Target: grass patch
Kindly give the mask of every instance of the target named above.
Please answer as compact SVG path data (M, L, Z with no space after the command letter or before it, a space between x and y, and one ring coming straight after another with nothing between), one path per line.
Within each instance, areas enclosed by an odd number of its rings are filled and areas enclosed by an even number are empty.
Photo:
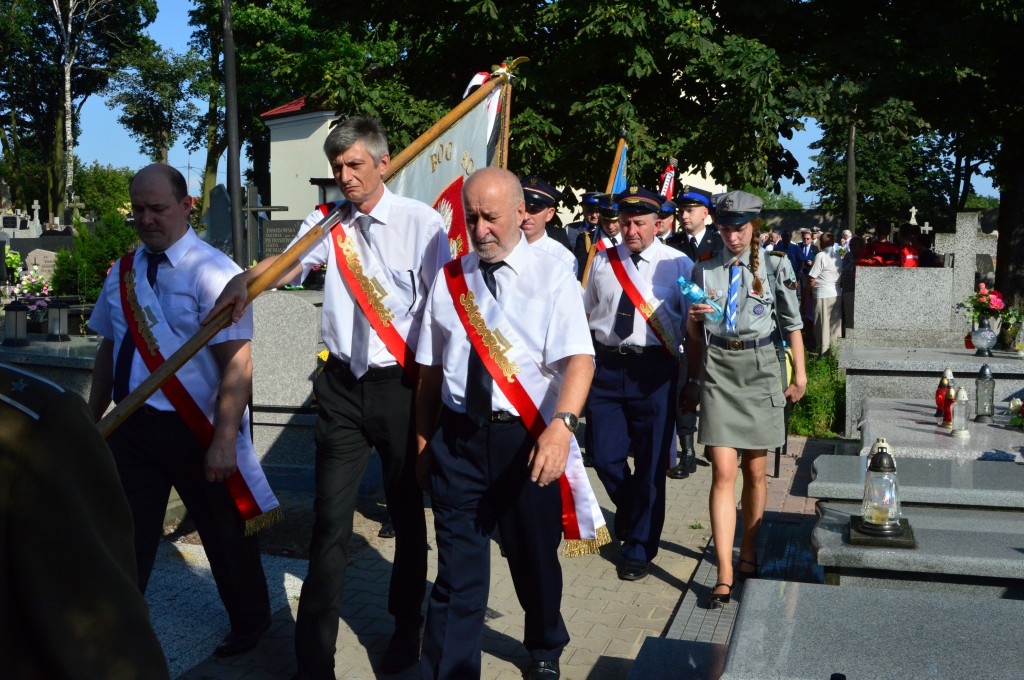
M704 529L703 524L699 521L696 522L691 524L690 528L694 530L699 530Z
M835 438L841 436L845 423L845 375L841 374L835 353L830 353L822 357L809 358L806 369L808 380L807 390L803 398L793 406L789 421L789 433L799 435L823 438Z

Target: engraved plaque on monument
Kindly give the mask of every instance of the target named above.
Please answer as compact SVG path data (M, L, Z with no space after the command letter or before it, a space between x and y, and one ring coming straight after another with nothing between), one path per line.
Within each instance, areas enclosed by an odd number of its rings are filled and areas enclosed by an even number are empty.
M283 253L297 233L302 222L301 220L263 220L260 225L261 247L261 259Z

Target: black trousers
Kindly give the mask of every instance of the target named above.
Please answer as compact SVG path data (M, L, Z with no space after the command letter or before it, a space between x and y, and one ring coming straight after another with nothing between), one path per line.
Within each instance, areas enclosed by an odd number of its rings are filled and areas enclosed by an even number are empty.
M299 672L317 678L334 678L334 659L348 552L359 485L366 469L371 448L376 448L382 461L387 506L396 535L396 552L391 576L388 610L396 619L396 625L419 625L422 621L422 605L426 589L427 549L423 496L415 477L415 459L413 406L414 392L413 382L403 375L400 367L373 369L357 381L346 364L332 358L314 384L320 412L315 430L316 456L315 466L316 484L315 514L308 572L301 591L296 624L295 645Z
M268 591L256 536L244 536L244 525L224 482L206 482L204 468L206 452L177 413L156 411L144 406L115 431L108 440L133 517L139 588L145 592L154 562L171 487L176 489L199 533L222 601L228 613L232 628L239 631L248 631L260 626L270 613Z
M431 503L434 515L439 571L428 602L428 612L421 662L422 677L448 680L481 677L481 639L488 596L490 568L490 540L496 529L500 534L516 593L525 614L523 643L536 661L557 661L570 638L560 613L562 574L557 552L561 537L561 495L557 482L542 488L530 481L527 463L534 442L521 422L491 423L479 428L467 417L444 408L439 429L432 441Z

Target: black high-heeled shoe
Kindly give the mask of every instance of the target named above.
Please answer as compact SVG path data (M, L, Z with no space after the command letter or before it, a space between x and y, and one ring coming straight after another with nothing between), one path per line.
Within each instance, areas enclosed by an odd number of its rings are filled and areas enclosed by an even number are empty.
M713 590L719 587L727 587L730 592L717 594L712 592L709 598L710 607L713 608L725 606L730 602L733 584L723 583L716 583L712 590Z
M738 580L743 581L749 578L754 578L758 576L759 572L759 566L755 561L740 559L738 567L736 571L736 576ZM745 564L750 565L754 568L748 571L744 571L741 566Z

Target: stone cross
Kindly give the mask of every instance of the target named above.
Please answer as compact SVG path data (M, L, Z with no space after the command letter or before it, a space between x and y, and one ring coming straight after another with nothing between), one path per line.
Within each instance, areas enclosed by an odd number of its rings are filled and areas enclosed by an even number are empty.
M912 225L917 226L918 224L916 220L916 215L918 211L913 205L910 210L910 217L909 224Z
M37 230L40 228L39 217L39 211L41 207L38 200L34 200L31 207L33 211L33 215L32 219L30 223L30 228Z
M925 224L920 226L920 232L923 234L929 234L933 229L930 225L928 221L926 221Z

